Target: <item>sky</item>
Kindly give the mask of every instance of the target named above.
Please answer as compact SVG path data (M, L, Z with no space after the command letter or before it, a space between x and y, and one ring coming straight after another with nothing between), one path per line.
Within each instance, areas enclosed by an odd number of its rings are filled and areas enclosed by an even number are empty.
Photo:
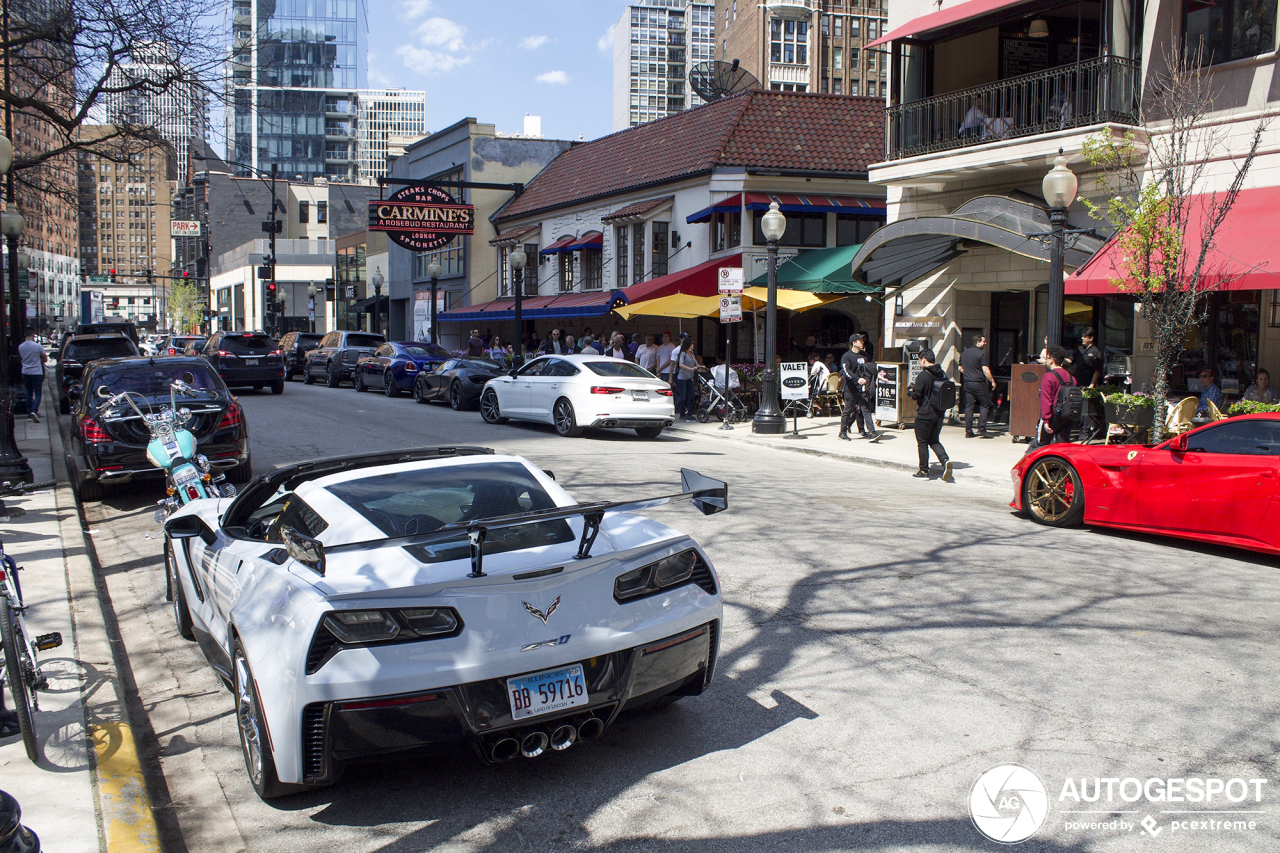
M525 114L540 115L546 138L590 140L612 132L612 28L628 4L621 0L369 0L369 86L426 90L427 131L437 131L469 116L496 125L497 132L520 133Z

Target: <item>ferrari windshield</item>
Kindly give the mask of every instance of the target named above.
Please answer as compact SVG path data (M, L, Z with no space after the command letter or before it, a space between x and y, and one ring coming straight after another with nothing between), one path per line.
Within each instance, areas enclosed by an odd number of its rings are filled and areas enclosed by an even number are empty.
M448 524L472 521L555 507L554 502L525 466L512 462L427 468L379 475L332 485L326 489L389 537L409 536L428 533ZM574 537L564 521L553 521L491 531L485 543L486 555L568 541ZM465 533L457 539L408 549L421 561L432 562L465 558L470 552Z

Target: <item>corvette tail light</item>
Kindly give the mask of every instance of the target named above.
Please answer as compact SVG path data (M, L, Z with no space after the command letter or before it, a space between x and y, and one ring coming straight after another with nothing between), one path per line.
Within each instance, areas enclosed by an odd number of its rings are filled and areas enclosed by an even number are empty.
M218 425L217 429L224 429L238 426L243 423L243 417L241 408L237 403L233 402L229 404L227 409Z
M81 436L86 443L93 444L97 444L112 443L112 438L93 418L86 417L81 420L80 425Z
M669 388L665 388L663 389L659 389L655 392L660 396L673 397L673 391Z
M306 673L312 674L319 670L332 656L345 647L376 645L409 642L456 636L464 625L454 608L408 608L397 610L364 610L334 611L325 615L315 633L306 659Z
M702 577L694 578L695 572L710 580L710 574L697 552L690 549L620 575L615 579L614 596L619 603L655 594L693 581L703 586Z
M606 386L592 386L590 390L592 394L599 394L603 395L620 394L626 390L620 387Z

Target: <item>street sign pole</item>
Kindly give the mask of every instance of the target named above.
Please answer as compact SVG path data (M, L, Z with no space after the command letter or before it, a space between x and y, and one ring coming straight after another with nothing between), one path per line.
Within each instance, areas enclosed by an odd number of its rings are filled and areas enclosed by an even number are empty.
M741 293L741 277L738 278L739 287L736 293L730 290L724 290L725 273L732 271L728 268L721 268L720 284L723 294L720 298L720 319L722 324L742 322L741 298L737 294ZM732 430L734 426L730 425L731 408L728 402L730 391L730 377L732 369L730 363L730 337L726 328L726 343L724 367L724 385L723 422L719 430ZM740 275L742 269L736 269Z

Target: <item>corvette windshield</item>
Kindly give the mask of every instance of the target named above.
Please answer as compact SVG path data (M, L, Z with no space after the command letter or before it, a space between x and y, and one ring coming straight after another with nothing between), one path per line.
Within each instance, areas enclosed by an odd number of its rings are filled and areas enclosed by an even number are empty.
M329 486L328 491L364 517L389 538L429 533L447 524L466 522L555 507L553 500L522 464L505 462L499 463L422 469L374 476ZM564 521L551 521L491 531L485 543L486 555L573 540L572 532ZM425 563L467 558L470 548L464 533L456 539L407 549Z

